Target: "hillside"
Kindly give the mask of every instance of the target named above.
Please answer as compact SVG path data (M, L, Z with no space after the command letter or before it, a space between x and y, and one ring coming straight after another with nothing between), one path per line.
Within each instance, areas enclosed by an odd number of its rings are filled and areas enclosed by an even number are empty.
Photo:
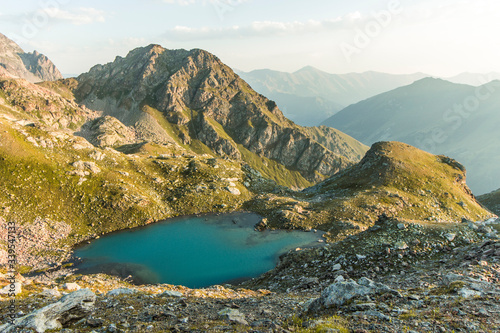
M77 77L78 85L74 91L78 102L104 115L115 117L125 125L133 127L139 138L159 143L174 142L187 148L195 143L202 152L212 152L220 156L243 161L270 178L276 177L267 169L285 166L281 178L275 178L280 184L297 188L304 187L346 168L359 160L360 154L352 154L351 143L357 144L357 152L362 147L351 138L341 139L331 143L328 139L320 144L309 133L308 129L296 125L285 117L274 102L257 93L214 55L202 50L168 50L156 44L130 51L126 58L117 57L113 63L95 66L88 72Z
M420 73L409 75L396 75L374 72L339 74L330 74L309 66L293 73L288 73L270 70L257 70L249 72L239 72L237 73L257 91L276 101L286 116L302 126L316 126L326 119L346 106L376 95L413 82L427 76Z
M500 157L497 152L500 141L500 136L494 125L500 121L498 110L500 106L500 98L499 81L494 81L480 87L476 87L451 83L443 80L427 78L414 83L368 99L346 108L323 123L323 125L334 127L369 145L377 141L392 140L404 142L435 154L444 154L460 161L464 164L468 171L469 184L474 193L479 194L491 191L500 187L500 174L496 166L500 161Z
M497 235L498 219L483 220L489 215L478 206L465 184L465 171L458 162L442 156L435 156L401 143L385 142L375 144L359 164L301 193L291 193L282 188L280 205L275 194L263 193L280 216L281 228L306 227L284 222L283 218L298 214L323 219L316 224L329 232L324 236L332 244L304 249L298 248L281 255L276 269L240 284L191 289L180 285L162 284L132 285L129 280L103 274L81 274L69 265L61 265L57 255L68 254L70 241L85 239L91 229L105 231L132 226L150 214L171 214L210 209L221 194L223 204L213 206L216 212L236 209L248 194L244 187L247 181L256 182L256 173L248 172L244 184L237 178L243 176L236 164L203 156L187 156L179 146L174 159L162 154L154 157L153 146L136 150L135 154L125 155L109 148L102 150L88 145L78 150L78 158L88 155L93 161L87 161L89 175L63 174L65 170L78 167L79 163L67 164L71 149L60 132L54 132L58 144L53 148L41 144L42 131L2 117L0 121L1 143L8 142L8 146L0 145L0 166L11 166L0 178L8 193L0 192L0 206L9 220L23 221L22 213L47 214L50 218L39 218L31 225L18 225L21 237L16 249L30 254L40 265L39 272L15 275L15 303L18 316L10 325L7 291L11 284L6 270L0 269L0 332L20 332L31 328L44 333L55 330L161 332L169 331L246 332L300 332L405 331L410 329L425 332L440 326L441 331L495 331L499 324L498 310L500 242ZM242 192L239 197L226 190L232 181ZM33 191L33 202L19 194L29 189ZM278 222L270 212L269 218L274 225ZM64 223L60 221L67 215L71 219ZM0 260L6 259L5 253L0 251ZM0 215L0 222L4 227L7 223ZM381 214L375 221L367 218ZM459 218L481 219L474 222Z
M110 232L147 224L173 216L215 212L226 212L240 209L242 204L254 195L245 187L277 188L275 183L260 177L255 172L250 182L246 175L251 169L237 161L219 158L206 154L197 154L174 143L160 144L149 142L121 142L112 148L92 144L73 132L86 122L95 123L103 132L95 139L109 142L118 131L109 131L105 124L109 123L117 125L119 130L129 130L112 117L104 118L47 88L48 84L35 85L23 80L8 79L0 82L0 233L6 231L6 221L14 221L23 235L17 244L19 265L25 269L29 267L37 269L60 262L68 256L72 246L86 239ZM0 251L0 262L4 265L7 255L2 241ZM64 92L61 86L57 86L59 91Z
M435 222L460 222L464 219L474 221L486 219L492 215L478 203L466 184L465 168L459 163L447 157L433 155L403 143L393 142L375 143L358 164L316 185L301 192L296 192L285 195L260 196L254 200L252 208L271 217L270 223L271 227L307 229L315 228L328 231L329 240L338 240L350 234L359 232L374 224L382 214L401 219Z
M478 199L484 206L494 213L498 215L500 215L500 189L497 190L480 196L479 195Z
M22 78L32 82L50 81L62 79L62 75L52 62L44 55L35 51L32 53L25 53L16 43L9 39L4 35L0 33L0 68L4 73L16 78Z

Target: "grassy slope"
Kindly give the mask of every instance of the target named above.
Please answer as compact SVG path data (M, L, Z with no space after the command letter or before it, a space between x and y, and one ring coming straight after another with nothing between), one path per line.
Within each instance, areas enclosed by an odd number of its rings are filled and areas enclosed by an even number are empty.
M395 142L380 143L357 165L305 191L287 196L270 195L257 198L249 206L258 211L272 217L271 226L303 229L316 228L330 231L331 239L348 234L356 233L373 224L381 214L385 213L390 216L411 220L424 220L436 222L460 222L463 217L475 221L491 216L474 198L466 186L462 184L464 173L458 163L447 158L433 155L404 144Z
M207 158L192 156L175 157L163 159L148 158L152 152L165 153L166 151L152 145L136 151L139 155L129 156L108 150L89 149L75 150L67 142L63 142L59 148L37 148L16 130L12 129L7 121L0 120L1 143L0 148L0 209L0 214L9 219L21 224L33 222L36 217L45 217L70 224L74 231L68 242L73 243L79 240L76 234L87 235L98 234L145 224L155 219L161 219L173 216L200 213L236 210L250 195L241 184L237 185L241 192L241 196L231 195L225 188L227 184L226 178L243 178L239 164L218 159L219 169L207 164ZM74 169L71 164L78 160L95 162L102 172L85 177L89 179L78 186L80 177L66 173ZM39 139L48 138L46 132L32 128L23 128L30 137ZM97 151L107 155L102 161L96 161L88 156ZM197 185L207 185L203 188L196 190ZM189 168L193 163L197 165L196 169Z
M478 200L495 214L500 215L500 189L490 193L482 195L478 197Z
M370 148L348 135L336 129L324 126L320 126L318 127L309 127L305 128L310 136L316 141L335 153L340 154L354 161L359 161L365 154L368 150Z

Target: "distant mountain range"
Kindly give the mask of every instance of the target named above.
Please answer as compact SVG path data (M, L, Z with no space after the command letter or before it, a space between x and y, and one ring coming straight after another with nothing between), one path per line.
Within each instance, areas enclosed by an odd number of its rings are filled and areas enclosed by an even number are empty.
M253 89L276 101L278 105L283 111L285 115L298 124L305 126L315 126L328 117L336 113L344 107L356 102L389 90L411 83L428 75L421 73L406 75L396 75L374 72L339 74L330 74L309 66L293 73L288 73L270 70L257 70L249 72L237 72L243 79L251 85Z
M309 66L292 73L288 73L265 69L248 72L236 71L240 76L256 90L276 102L286 116L298 124L304 126L316 126L326 119L347 106L390 90L410 84L420 79L433 76L425 73L419 73L404 75L390 74L370 71L362 73L334 74L327 73L313 67ZM500 73L479 74L475 73L463 73L445 80L452 82L478 86L496 79L500 79Z
M494 81L479 87L453 83L441 79L425 78L414 83L376 96L347 107L324 122L323 125L334 127L369 145L375 142L393 140L404 142L435 154L445 154L462 162L468 170L469 185L476 195L494 190L500 187L500 156L499 152L500 142L500 133L497 128L500 121L500 81Z

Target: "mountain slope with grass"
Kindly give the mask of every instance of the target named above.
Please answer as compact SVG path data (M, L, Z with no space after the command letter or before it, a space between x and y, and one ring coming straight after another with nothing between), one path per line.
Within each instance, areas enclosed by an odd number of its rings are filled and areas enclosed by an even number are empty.
M279 228L318 229L328 231L328 237L332 240L339 240L347 235L357 233L373 225L382 214L402 219L435 222L451 222L458 223L464 220L478 221L494 216L479 204L466 184L465 168L459 163L449 157L433 155L403 143L395 142L381 142L373 145L361 161L352 167L316 185L301 192L290 192L284 195L262 195L254 200L250 206L270 217L270 226Z
M478 199L482 204L494 213L498 215L500 215L500 189L497 190L480 196L479 195Z
M100 117L97 113L75 103L72 97L70 81L33 84L21 79L2 79L0 83L0 216L2 232L6 230L6 221L13 221L23 234L18 244L19 264L27 267L38 268L59 263L66 257L75 243L109 232L144 225L173 216L238 210L252 195L246 186L276 187L276 183L264 179L254 172L253 181L247 179L248 168L238 161L223 159L207 154L198 154L173 142L162 144L138 140L130 136L130 129L113 117ZM98 134L92 144L81 135L81 125L92 123L98 130L89 130ZM2 240L0 252L0 261L3 265L7 257ZM23 241L37 239L34 243ZM119 141L121 137L131 141ZM113 149L104 143L112 143Z
M481 194L500 188L500 174L497 166L500 162L498 147L500 143L500 135L496 127L500 119L500 81L493 81L485 85L476 87L448 82L440 79L427 78L347 107L323 123L323 125L333 127L369 145L377 141L392 140L404 142L435 154L445 154L463 163L468 171L469 184L474 193Z
M321 180L342 170L359 160L359 154L353 155L349 144L356 141L350 138L346 141L338 138L338 143L330 142L327 137L322 144L309 135L309 130L295 124L283 116L276 103L255 92L251 87L215 56L203 50L168 50L158 45L150 45L130 52L125 58L117 57L113 63L95 66L88 72L78 77L78 86L75 90L76 100L91 109L116 118L126 125L133 127L151 140L157 142L174 141L182 145L189 145L196 140L218 155L246 162L259 171L264 171L270 160L281 164L292 173L298 172L300 177L293 177L281 184L299 188L306 184ZM299 178L303 178L299 183L295 180ZM357 144L357 150L363 149ZM248 158L249 153L255 156Z

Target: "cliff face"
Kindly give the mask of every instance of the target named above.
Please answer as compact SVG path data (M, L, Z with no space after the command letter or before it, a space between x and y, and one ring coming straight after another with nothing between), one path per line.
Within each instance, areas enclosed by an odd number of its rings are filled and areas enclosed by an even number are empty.
M1 67L0 74L7 75L16 78L22 78L31 82L52 81L64 78L54 64L44 55L35 51L32 53L26 53L13 41L8 38L4 35L0 33L0 69Z
M296 125L285 117L274 102L257 93L214 55L202 50L167 50L156 44L130 51L126 58L117 57L113 63L96 66L78 78L79 85L75 92L78 101L93 109L115 117L128 126L136 126L144 121L140 119L144 108L153 109L159 117L150 120L162 124L172 132L175 140L187 144L197 139L215 153L235 159L243 159L242 147L258 156L277 161L289 169L299 171L301 175L310 181L317 181L344 169L360 159L352 154L351 144L344 141L334 144L339 149L334 153L331 148L332 142L318 143L307 129Z

